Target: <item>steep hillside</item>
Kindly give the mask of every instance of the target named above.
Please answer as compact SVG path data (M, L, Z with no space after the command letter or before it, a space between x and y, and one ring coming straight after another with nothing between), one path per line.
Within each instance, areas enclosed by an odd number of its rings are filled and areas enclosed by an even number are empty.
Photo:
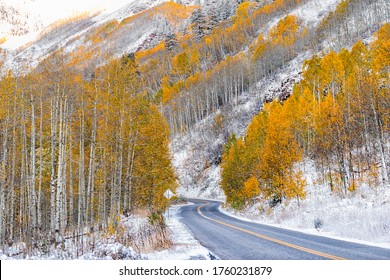
M99 9L103 9L103 1L72 1L56 2L44 0L0 0L0 37L4 39L0 47L13 50L18 48L35 39L37 35L51 24L59 20L81 14L87 12L91 12ZM111 4L115 6L117 2L122 0L116 0Z
M95 41L90 41L99 28L103 34L105 25L110 32L110 22L112 27L115 22L119 23L125 19L133 16L149 9L154 6L167 1L152 1L148 0L140 1L125 1L119 0L114 2L112 6L106 7L99 7L99 3L95 3L96 6L86 7L74 10L67 11L67 17L61 17L61 12L56 19L46 20L46 23L40 23L41 28L37 29L38 35L31 31L30 38L19 38L24 41L24 45L18 44L14 46L11 43L7 44L7 41L3 44L5 48L10 45L6 67L19 71L27 66L33 69L41 61L52 54L57 51L62 51L65 53L69 53L82 46L80 45L98 47L94 45ZM118 36L116 40L122 40L115 45L120 45L122 49L117 49L111 52L118 56L126 51L132 45L136 46L140 45L143 41L141 37L147 38L153 30L153 19L147 19L141 16L132 27L123 28L122 31L126 34L135 34L129 38L125 36ZM44 16L37 14L34 21L40 22L40 18ZM103 48L100 52L108 52L108 50ZM106 40L107 45L114 42ZM19 24L14 26L19 29ZM86 51L93 52L93 49Z
M316 1L303 1L298 5L290 10L290 14L296 15L306 30L306 41L300 46L303 42L296 41L294 55L283 58L278 50L270 51L270 56L274 55L271 63L266 56L259 60L260 64L254 63L251 70L243 66L238 66L244 69L246 76L255 75L245 86L243 93L233 97L227 106L222 107L192 128L189 132L175 139L173 148L177 152L177 168L183 168L183 177L185 188L189 188L190 184L195 188L205 189L214 179L218 181L218 176L214 176L216 171L210 171L210 177L205 169L201 169L202 176L199 172L196 176L185 176L187 165L193 171L193 165L199 165L198 160L203 158L202 162L210 162L205 167L214 162L218 163L221 156L222 144L226 142L228 136L234 133L237 137L243 135L250 120L262 107L264 101L270 101L275 98L284 99L291 94L293 84L301 79L302 67L304 61L316 54L325 53L331 50L337 50L350 47L359 40L371 41L374 33L383 23L388 22L388 13L390 5L384 1L343 1L330 0L322 1L320 6ZM283 16L283 14L272 18L267 22L261 24L255 34L267 34ZM242 50L250 57L254 47L244 48L237 49ZM268 73L259 75L255 72L259 64L262 72L268 68ZM363 17L360 13L373 15L370 17ZM216 125L221 122L221 129L216 129ZM341 3L350 3L343 9ZM211 170L218 166L211 164ZM278 61L279 57L284 61ZM361 23L364 18L365 24Z
M206 14L218 11L218 21L226 19L234 13L239 1L229 1L226 5L221 1L185 1L147 0L138 1L130 0L117 0L108 4L104 1L80 1L70 2L51 9L52 2L47 3L43 0L37 1L24 1L14 2L4 0L0 7L3 11L0 19L3 23L0 32L0 49L7 50L7 57L5 67L17 71L28 68L35 68L38 63L57 51L69 54L74 57L73 63L101 64L107 61L108 57L118 57L123 54L137 51L154 47L164 39L168 32L183 33L188 26L191 13L198 7L203 7ZM44 13L55 9L55 13Z

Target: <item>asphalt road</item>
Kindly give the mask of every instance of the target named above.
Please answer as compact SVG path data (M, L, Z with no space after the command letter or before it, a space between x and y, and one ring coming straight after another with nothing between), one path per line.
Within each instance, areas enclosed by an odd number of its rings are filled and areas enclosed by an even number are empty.
M387 249L333 239L279 228L255 223L245 222L223 214L218 209L221 203L212 201L200 200L189 200L193 205L183 206L180 213L182 222L191 230L197 240L205 247L215 254L221 259L244 260L283 260L287 259L300 260L354 259L355 260L390 260L390 249Z

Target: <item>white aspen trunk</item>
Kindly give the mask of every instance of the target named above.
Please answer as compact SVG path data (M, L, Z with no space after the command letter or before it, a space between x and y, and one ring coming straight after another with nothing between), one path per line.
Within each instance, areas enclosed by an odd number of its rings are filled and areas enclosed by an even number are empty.
M373 97L371 100L371 106L374 113L376 126L377 131L379 138L380 154L381 164L381 168L382 186L386 186L389 181L388 174L385 157L385 145L383 135L382 123L374 104L373 103Z
M29 182L30 196L29 198L31 219L31 225L33 229L33 232L35 232L37 227L37 214L36 191L35 187L36 181L36 135L35 114L34 96L31 92L30 104L31 102L31 122L30 153L30 175Z
M19 204L19 214L18 212L19 220L19 240L23 240L24 238L23 239L24 234L27 229L27 228L24 227L24 220L23 217L27 217L25 215L24 207L25 193L24 188L25 190L24 169L24 161L23 150L22 152L21 168L20 175L20 183L21 181L20 188L20 192L19 197L20 195Z
M6 225L6 212L5 189L5 185L7 176L6 175L7 148L8 142L8 130L9 118L9 114L7 111L7 116L4 123L4 129L2 133L4 138L3 139L2 152L2 156L0 162L0 218L0 246L4 245L5 241Z
M85 147L84 136L85 138L85 131L84 100L82 96L81 108L80 125L80 139L79 148L80 152L79 167L79 175L78 208L78 230L80 231L81 228L85 221L85 168L84 163L85 155L84 151Z
M13 137L12 146L12 155L11 172L10 193L11 198L10 199L10 216L9 220L10 228L10 235L9 239L13 242L14 238L14 226L15 208L16 204L15 203L15 192L16 160L16 141L17 137L16 124L16 111L17 113L16 104L16 100L15 98L13 113L13 120L12 127L13 125L12 139Z
M132 149L131 161L130 166L128 178L128 180L129 186L128 184L129 192L129 205L131 211L133 207L132 203L133 193L133 191L132 179L134 163L136 146L138 135L138 130L135 135L134 141Z
M116 207L115 206L115 197L116 189L115 191L116 176L116 172L114 172L114 174L113 178L112 178L110 183L111 187L110 202L110 218L112 221L114 220Z
M106 153L104 150L102 159L103 169L103 175L104 181L100 189L101 192L103 197L102 198L102 206L101 204L102 210L102 218L106 226L108 225L108 221L107 204L107 197L106 193L107 179L108 178L107 171L107 164Z
M74 199L73 180L73 164L72 166L73 156L72 152L73 146L73 141L72 122L72 118L70 118L69 123L69 142L68 159L69 165L69 212L68 221L69 225L73 228L74 224Z
M21 240L24 240L28 242L27 238L31 237L31 228L29 223L29 219L31 216L29 210L30 210L29 206L28 173L28 158L26 130L26 122L25 109L23 104L22 107L21 133L22 145L22 154L21 169L20 176L21 174L20 191L20 232Z
M42 90L41 88L40 95L40 114L39 135L39 175L37 203L37 221L39 229L42 229L42 219L41 206L42 187L43 167L43 105Z
M129 190L130 172L131 156L132 152L131 147L131 141L130 139L128 145L128 150L126 164L126 169L125 182L125 187L123 197L123 207L124 211L128 211L129 209L129 204L128 206L129 198ZM129 138L131 139L131 137Z
M57 242L61 241L60 240L61 221L62 219L62 207L63 185L63 166L64 158L63 160L64 154L63 155L64 148L63 150L64 142L64 133L63 129L64 123L63 118L63 106L64 108L62 97L61 97L59 105L59 126L58 135L59 133L58 142L58 151L57 174L56 184L57 188L56 194L55 227L55 237Z
M65 100L64 111L64 126L63 145L62 149L63 147L62 155L63 153L63 158L62 165L63 163L62 173L63 171L62 180L62 194L63 192L62 201L61 226L62 230L61 234L63 235L65 234L65 230L68 226L67 222L68 218L68 208L67 203L68 199L67 194L67 165L66 163L68 162L67 155L68 155L67 150L68 143L69 125L69 106L67 100Z
M57 142L56 138L57 138L58 114L58 96L52 96L51 107L51 170L50 175L51 173L50 184L50 219L51 223L50 224L51 232L55 234L56 216L56 177L56 170L55 172L56 164L56 156Z
M30 173L29 167L28 146L26 125L27 121L25 102L28 98L22 92L21 111L21 128L22 150L22 155L21 178L21 191L22 197L21 201L22 205L22 210L21 212L23 216L21 225L22 229L22 236L24 236L22 240L25 240L30 246L31 242L32 232L33 227L32 222L32 193L31 189L29 171Z
M93 115L92 134L91 136L90 155L88 170L87 194L87 210L89 217L88 221L90 222L90 225L93 225L94 213L94 207L93 203L94 199L94 185L95 163L96 143L97 121L97 92L98 94L97 88L95 88L96 92L95 93L94 108Z
M382 181L384 186L386 186L387 185L389 181L388 174L389 174L388 171L385 158L386 153L385 150L385 142L384 140L382 126L379 120L378 127L379 133L380 151L381 164L382 176Z
M121 112L120 124L119 135L119 151L117 165L117 186L116 191L117 189L116 200L116 204L117 208L116 212L117 216L120 212L121 208L121 198L122 180L123 160L123 121L124 123L123 116L123 112Z

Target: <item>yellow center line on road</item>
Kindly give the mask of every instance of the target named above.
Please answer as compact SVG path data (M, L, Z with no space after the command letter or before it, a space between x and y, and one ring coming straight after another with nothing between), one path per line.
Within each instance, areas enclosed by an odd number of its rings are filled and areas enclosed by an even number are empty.
M219 224L238 230L254 236L262 239L276 243L282 245L302 251L329 259L336 260L345 260L347 259L343 258L329 254L324 253L314 250L297 245L293 244L264 235L235 226L218 220L213 219L204 215L201 210L201 208L209 204L207 203L208 204L201 205L197 207L197 212L204 218Z

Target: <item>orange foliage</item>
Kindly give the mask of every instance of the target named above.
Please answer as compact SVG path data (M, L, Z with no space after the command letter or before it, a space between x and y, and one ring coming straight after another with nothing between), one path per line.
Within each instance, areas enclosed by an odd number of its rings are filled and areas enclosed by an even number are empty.
M193 11L200 7L196 6L184 6L174 2L165 2L154 9L155 14L159 13L161 14L174 26L181 22L181 21L190 17Z
M145 59L151 57L156 54L164 50L165 50L165 46L164 42L161 42L153 48L149 49L142 50L136 53L136 58L139 62L140 61L143 59Z
M117 20L114 20L110 21L103 26L98 28L95 33L94 33L90 39L94 45L95 44L100 43L102 40L107 39L108 36L117 28L119 24Z
M297 19L294 15L288 15L278 22L277 26L273 27L270 32L270 36L272 39L273 44L279 44L283 46L290 46L294 44L297 34L298 36L299 27Z

